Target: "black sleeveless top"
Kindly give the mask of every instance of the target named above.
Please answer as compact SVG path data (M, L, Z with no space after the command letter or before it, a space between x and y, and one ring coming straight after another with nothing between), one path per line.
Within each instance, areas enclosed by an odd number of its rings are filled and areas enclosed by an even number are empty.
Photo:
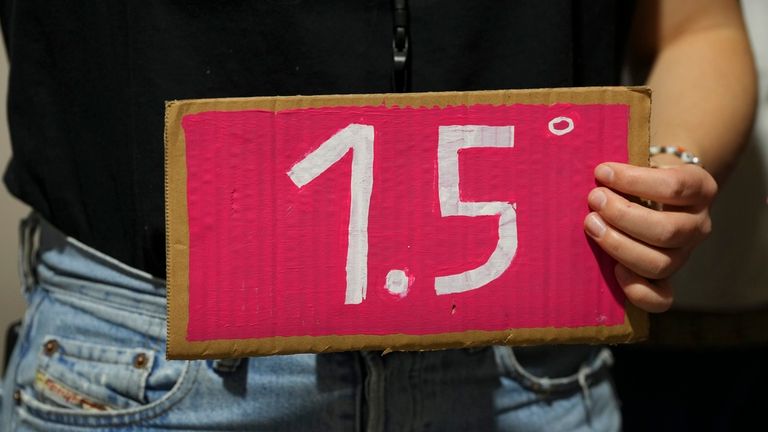
M163 278L165 273L163 173L163 117L165 100L196 98L274 95L392 92L393 83L393 0L312 1L308 0L211 1L131 0L98 2L46 0L4 0L0 14L6 46L11 65L8 104L13 156L3 178L10 192L34 208L65 233L128 264ZM611 0L507 1L474 0L470 1L411 0L409 7L411 91L429 91L528 88L618 84L633 4Z

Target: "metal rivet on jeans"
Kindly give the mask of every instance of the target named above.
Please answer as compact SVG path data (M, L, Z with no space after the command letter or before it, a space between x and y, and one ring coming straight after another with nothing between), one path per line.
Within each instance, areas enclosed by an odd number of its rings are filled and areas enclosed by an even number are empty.
M21 391L17 389L17 390L14 391L13 395L13 399L17 405L21 403L22 396L21 395Z
M142 353L138 353L134 358L134 362L133 364L135 368L140 368L138 369L144 368L147 364L147 358L146 354Z
M59 346L58 342L53 339L48 341L43 345L43 351L45 355L50 356L56 352L58 350Z

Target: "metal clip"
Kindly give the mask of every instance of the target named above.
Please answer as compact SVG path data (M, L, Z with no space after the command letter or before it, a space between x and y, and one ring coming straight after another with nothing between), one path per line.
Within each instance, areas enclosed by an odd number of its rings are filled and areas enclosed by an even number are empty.
M408 12L408 4L407 0L393 0L393 22L394 26L393 45L393 62L394 66L393 77L393 84L395 92L404 92L409 91L410 87L409 76L409 51L410 45L408 23L409 19Z

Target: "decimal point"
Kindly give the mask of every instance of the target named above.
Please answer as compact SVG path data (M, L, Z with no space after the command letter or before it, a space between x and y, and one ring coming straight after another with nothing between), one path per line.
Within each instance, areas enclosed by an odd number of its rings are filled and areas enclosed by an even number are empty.
M401 297L406 297L409 285L409 279L406 274L404 270L393 269L388 272L386 276L386 280L385 287L391 294L400 296Z

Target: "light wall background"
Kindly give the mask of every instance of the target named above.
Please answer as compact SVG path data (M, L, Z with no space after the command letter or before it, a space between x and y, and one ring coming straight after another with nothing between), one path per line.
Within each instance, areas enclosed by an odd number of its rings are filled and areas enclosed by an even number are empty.
M9 194L3 184L0 188L0 355L2 360L5 355L6 329L14 321L20 319L24 311L24 302L22 297L17 268L18 222L28 212L28 208ZM2 54L0 61L0 172L4 173L11 152L7 121L6 100L8 74L9 70L7 58Z

